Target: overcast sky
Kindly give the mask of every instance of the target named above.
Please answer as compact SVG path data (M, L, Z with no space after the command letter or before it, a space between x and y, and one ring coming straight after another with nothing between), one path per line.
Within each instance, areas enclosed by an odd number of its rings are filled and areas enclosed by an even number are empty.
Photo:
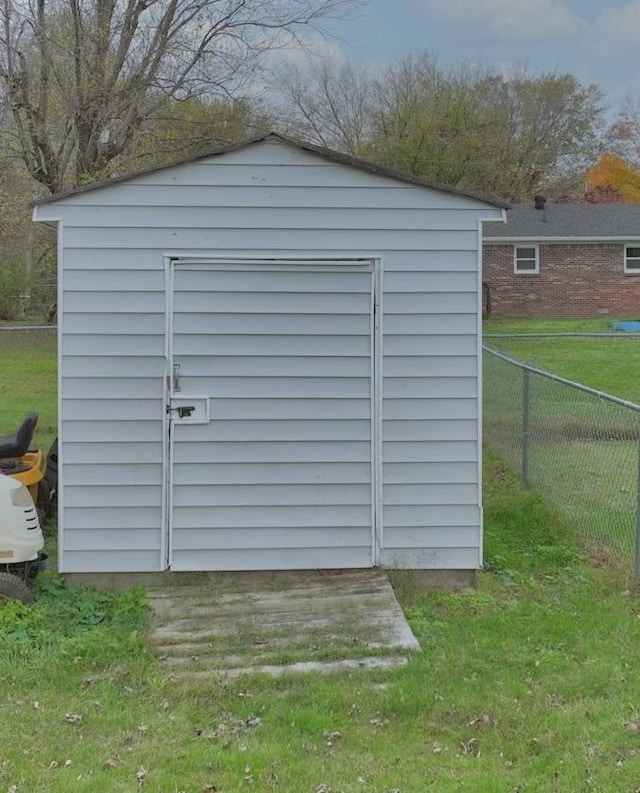
M617 109L622 98L629 92L640 94L640 0L368 0L351 21L341 23L333 28L343 38L339 48L347 58L374 64L389 62L406 54L427 49L437 55L442 64L453 64L465 59L503 70L513 63L525 63L535 70L574 73L582 83L598 82L607 97L611 113Z

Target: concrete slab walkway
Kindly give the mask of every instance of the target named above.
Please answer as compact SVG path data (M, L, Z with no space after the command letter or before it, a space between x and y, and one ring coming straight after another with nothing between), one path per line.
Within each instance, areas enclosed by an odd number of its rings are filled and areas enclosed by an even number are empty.
M213 675L234 676L247 673L326 672L346 669L388 668L406 663L410 652L421 649L401 610L387 576L379 570L346 570L261 573L234 573L179 575L170 584L148 589L148 596L153 612L151 637L152 648L174 674L191 676Z

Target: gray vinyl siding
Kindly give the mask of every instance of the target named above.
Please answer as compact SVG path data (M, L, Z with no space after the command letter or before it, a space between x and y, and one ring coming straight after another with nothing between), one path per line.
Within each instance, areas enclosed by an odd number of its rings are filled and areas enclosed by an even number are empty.
M154 270L124 270L104 264L103 268L67 268L67 250L63 250L61 278L62 289L60 350L61 354L61 388L60 415L62 503L61 528L61 569L71 572L153 571L162 569L160 551L162 526L164 377L166 366L164 343L165 319L164 266ZM97 251L86 251L82 261L95 264Z
M476 568L480 562L481 510L478 501L478 364L477 351L478 217L500 220L503 211L478 201L393 180L333 163L272 139L236 152L161 171L37 208L37 219L62 221L61 284L61 392L62 570L70 572L157 570L163 566L161 551L166 289L163 257L167 254L318 257L380 257L384 262L382 487L384 505L380 563L407 567ZM231 570L247 561L231 537L256 548L252 558L256 569L359 565L359 548L332 546L344 517L365 522L363 505L350 503L338 489L333 503L315 511L316 524L327 533L308 534L303 543L292 530L308 508L270 506L269 521L279 520L271 548L257 526L267 505L247 501L249 485L255 501L268 501L267 462L285 467L313 460L323 476L348 476L355 487L369 463L367 419L358 415L358 400L364 398L361 346L352 342L309 364L302 348L297 376L292 379L287 356L273 355L267 372L260 355L231 356L221 340L215 366L227 377L224 427L215 427L216 442L175 451L185 457L180 477L185 487L231 463L238 469L236 521L216 541L221 547L201 553L197 510L183 509L194 535L185 544L183 564ZM195 292L190 300L189 343L197 346L199 334L226 330L239 350L252 325L243 328L237 314L257 309L250 293L220 291L216 296ZM291 317L303 315L308 342L320 350L327 340L327 293L305 296L303 312L281 291L275 293L267 343L275 343ZM265 395L278 399L308 398L309 413L297 405L287 424L294 443L289 451L274 450L273 417L261 404L246 402L242 416L234 403L239 376L249 390L259 381ZM326 431L342 429L322 414L322 399L336 374L340 376L349 443L338 461ZM350 295L330 294L331 322L342 333L357 332L363 321L353 314ZM305 488L304 473L280 467L278 472Z

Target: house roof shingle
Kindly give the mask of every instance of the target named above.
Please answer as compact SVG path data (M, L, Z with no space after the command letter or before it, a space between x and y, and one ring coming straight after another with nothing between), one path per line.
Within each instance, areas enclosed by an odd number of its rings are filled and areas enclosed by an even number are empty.
M495 239L525 239L533 241L541 239L603 239L612 238L625 239L640 238L640 204L555 204L548 202L544 210L535 209L533 205L525 204L513 206L507 214L507 224L492 224L484 227L484 237Z

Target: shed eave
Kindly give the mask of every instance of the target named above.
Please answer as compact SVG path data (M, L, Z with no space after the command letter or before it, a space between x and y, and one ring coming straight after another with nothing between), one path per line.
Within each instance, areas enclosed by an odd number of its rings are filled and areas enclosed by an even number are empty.
M57 207L50 207L47 205L32 204L32 221L42 223L54 227L63 220L59 213Z

